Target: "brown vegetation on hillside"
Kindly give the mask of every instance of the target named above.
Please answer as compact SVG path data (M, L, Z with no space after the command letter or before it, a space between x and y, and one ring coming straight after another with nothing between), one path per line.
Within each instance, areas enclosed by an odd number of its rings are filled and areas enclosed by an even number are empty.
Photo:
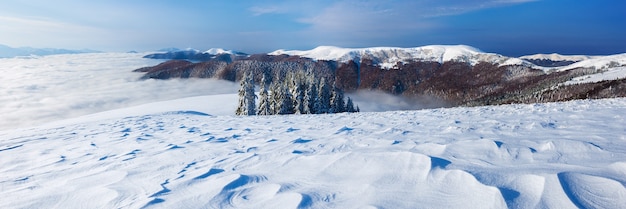
M211 78L238 81L246 71L252 74L257 84L265 74L268 82L284 79L288 72L301 72L315 75L319 78L323 78L330 83L335 82L337 87L347 92L362 90L376 90L408 97L419 97L424 96L444 101L453 106L463 105L470 106L515 103L547 102L591 98L625 97L626 83L625 79L586 84L563 86L562 83L578 76L594 73L594 69L577 69L560 72L547 73L543 71L523 66L501 66L497 64L484 62L473 65L468 63L451 61L444 63L421 61L398 63L394 69L383 69L372 60L364 59L357 62L338 63L333 61L317 61L303 57L282 55L276 56L260 54L233 61L213 60L195 63L182 60L170 60L155 66L137 69L136 72L145 72L144 79L196 78Z

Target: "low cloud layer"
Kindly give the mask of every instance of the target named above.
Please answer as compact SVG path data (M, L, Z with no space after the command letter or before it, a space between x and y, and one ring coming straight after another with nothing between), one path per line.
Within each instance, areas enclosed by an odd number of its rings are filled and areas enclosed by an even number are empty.
M445 107L450 106L443 101L430 97L425 96L407 97L399 96L377 91L359 91L359 92L346 95L353 99L356 106L357 104L362 112L380 112L385 111L408 110L415 110L429 108Z
M131 54L119 53L103 54L58 55L33 58L22 58L0 59L0 116L0 130L19 127L26 127L103 111L153 102L193 96L236 93L238 85L232 82L203 79L175 80L141 80L137 79L143 74L131 72L137 68L157 64L163 60L153 60L141 58L143 54Z
M234 82L206 79L139 80L142 74L131 71L141 67L155 65L163 61L140 58L145 54L119 53L95 53L92 54L56 55L40 57L28 57L4 59L0 59L0 114L2 118L0 122L0 130L22 127L27 127L104 111L140 105L155 102L196 96L224 94L235 94L239 88L238 84ZM428 97L414 98L407 98L374 91L361 91L349 95L363 112L389 111L396 110L410 110L446 106L441 102ZM215 104L221 101L207 101L207 104ZM236 101L222 101L227 104L234 104ZM207 97L211 98L231 98L229 97Z

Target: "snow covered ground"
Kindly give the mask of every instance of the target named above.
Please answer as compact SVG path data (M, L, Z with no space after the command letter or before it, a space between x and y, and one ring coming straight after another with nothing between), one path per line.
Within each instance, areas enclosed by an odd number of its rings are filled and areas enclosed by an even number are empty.
M602 56L598 56L578 55L563 55L555 53L551 53L553 54L539 54L529 55L518 57L521 59L531 59L542 60L563 61L574 61L576 62L590 59L594 58L598 58Z
M547 104L514 105L387 112L322 115L262 116L241 117L217 115L221 112L232 111L231 104L212 103L230 95L213 95L149 104L71 119L34 127L0 131L0 208L508 208L625 208L626 202L626 99L586 100Z
M615 80L622 79L626 78L626 67L616 67L614 68L609 68L600 72L588 75L581 76L573 78L569 81L565 81L564 85L569 85L587 83L593 83L608 80Z

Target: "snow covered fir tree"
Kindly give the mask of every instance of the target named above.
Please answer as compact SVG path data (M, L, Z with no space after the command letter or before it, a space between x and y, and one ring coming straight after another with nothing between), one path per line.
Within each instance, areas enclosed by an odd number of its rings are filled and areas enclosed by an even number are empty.
M256 115L256 99L254 79L253 74L245 73L240 83L241 87L238 93L239 97L239 103L238 107L236 111L236 115Z
M343 91L337 87L335 82L331 87L324 77L318 79L313 73L297 72L290 72L283 76L278 75L273 78L285 78L281 80L275 79L269 83L267 77L264 73L259 86L259 104L257 110L254 78L251 73L244 73L240 82L239 99L239 104L235 114L240 115L275 115L298 114L320 114L350 112L360 112L359 107L354 105L352 99L348 97L346 101Z

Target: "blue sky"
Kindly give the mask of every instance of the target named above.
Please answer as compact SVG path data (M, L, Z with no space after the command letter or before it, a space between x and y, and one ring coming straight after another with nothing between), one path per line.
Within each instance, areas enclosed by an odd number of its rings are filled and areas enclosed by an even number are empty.
M411 47L435 44L467 44L483 50L512 56L539 53L586 54L613 54L626 52L626 1L620 0L354 0L319 0L315 1L289 0L243 0L217 1L115 0L16 0L2 2L0 9L0 43L14 47L24 46L81 49L85 48L107 51L144 51L170 47L206 49L217 47L252 53L269 52L278 49L309 49L321 45L330 45L344 47L360 47L383 46Z

